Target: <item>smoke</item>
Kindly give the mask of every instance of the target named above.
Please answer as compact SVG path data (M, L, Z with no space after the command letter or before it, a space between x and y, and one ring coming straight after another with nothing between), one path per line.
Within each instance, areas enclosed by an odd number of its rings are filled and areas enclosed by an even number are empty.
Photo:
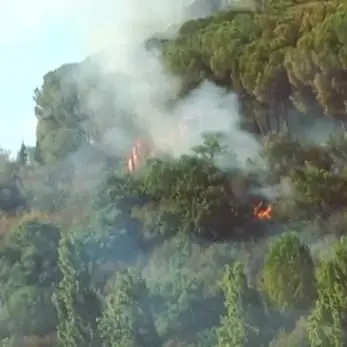
M42 199L42 205L46 199L56 201L56 196L62 196L57 192L58 182L57 176L64 176L63 172L73 176L74 187L78 192L69 191L70 195L90 192L99 181L105 166L101 163L105 157L123 157L130 154L135 138L142 131L150 136L159 152L166 152L176 156L190 152L191 147L201 144L201 134L207 132L228 132L228 145L237 156L237 164L224 161L221 166L237 165L246 168L248 159L261 151L261 147L252 136L241 130L237 96L218 87L207 81L183 99L176 100L182 82L167 71L158 51L150 50L146 47L146 42L153 37L166 38L173 38L177 35L179 27L188 20L211 15L216 9L212 1L199 1L185 0L172 2L155 0L142 1L129 1L91 0L83 1L53 0L47 1L35 0L35 8L27 9L27 15L12 32L12 37L20 37L24 33L31 35L44 35L46 26L48 32L60 22L75 36L82 47L87 47L86 54L89 58L79 64L68 64L64 67L62 91L63 98L69 100L69 95L74 93L77 85L80 98L78 107L82 114L87 115L86 127L92 124L90 140L77 151L58 163L41 170L37 168L30 177L37 173L37 183L43 182L40 178L45 170L57 172L47 185L55 188L45 194L37 193ZM16 13L21 6L18 0L5 5L6 13ZM187 136L179 136L179 124L183 121L187 121ZM97 83L92 82L96 77ZM134 128L140 131L134 132Z
M309 145L320 146L324 147L331 138L333 136L340 133L343 128L343 124L331 118L321 114L319 111L315 112L310 112L303 117L296 110L292 110L289 115L291 124L291 132L299 139L302 145Z
M99 141L105 150L111 153L121 153L130 152L134 140L129 130L122 128L116 118L129 118L136 128L142 130L150 136L156 148L174 155L179 155L189 152L190 148L201 143L201 134L208 132L226 132L228 136L228 145L236 155L238 165L244 168L248 165L248 159L260 153L261 146L251 135L241 130L240 124L239 107L236 95L219 88L211 83L205 82L196 90L182 100L177 101L176 97L180 87L180 80L168 72L159 53L146 48L146 42L153 38L174 38L181 24L190 19L212 14L215 9L211 5L212 1L183 1L173 2L153 0L144 2L123 0L118 2L116 7L106 1L96 3L98 16L85 34L92 54L92 60L98 67L109 89L114 93L113 105L118 114L104 112L104 120L100 120L100 111L105 92L104 88L95 88L83 102L82 108L93 118L93 123L97 125L101 137ZM179 123L186 122L188 129L186 138L179 137ZM89 75L90 65L85 65L80 74Z
M263 196L270 200L274 200L280 198L289 198L293 197L294 190L293 185L289 177L283 177L279 180L281 181L277 184L271 185L263 185L263 186L251 189L251 193Z
M207 4L198 1L192 9L190 1L180 2L150 0L145 2L124 0L112 1L87 1L77 14L75 25L80 26L81 39L87 41L103 80L102 87L98 85L82 99L83 105L79 105L97 127L98 141L109 154L130 152L133 140L131 130L120 125L117 118L128 121L149 134L158 148L174 155L178 155L189 152L190 148L200 143L202 134L208 132L226 132L228 145L235 155L237 165L245 170L249 168L249 160L259 156L262 146L248 133L241 130L239 108L237 96L209 82L202 83L200 87L181 100L176 100L181 81L166 70L160 56L155 52L146 49L145 41L156 36L170 38L175 37L178 27L186 20L209 14L213 9ZM74 168L84 168L79 175L80 181L90 189L87 183L95 180L102 168L94 166L98 159L89 158L83 147L65 162L66 166L73 164ZM210 272L213 267L213 253L209 258L204 254L206 261L201 260L195 264L189 264L194 273L206 271L211 275L211 284L218 272ZM177 126L182 120L187 120L189 136L185 138L178 137ZM280 194L280 186L259 189L262 194L273 198ZM93 65L84 64L79 73L87 80L92 73ZM58 178L54 177L50 179L45 171L37 180L42 183L43 176L49 178L46 186L57 185ZM131 240L130 244L125 248L128 255L137 251L135 240ZM112 110L105 106L105 95L109 95L113 100ZM162 273L166 273L168 282L176 280L168 271L168 267L163 266ZM68 2L63 1L64 9L71 19L72 16ZM151 268L155 274L151 277L160 282L155 263ZM163 260L169 258L165 252L157 264L166 265ZM50 199L44 192L42 206ZM52 194L55 198L54 203L58 205L57 198L57 188ZM203 252L198 248L194 253L198 255ZM177 274L184 273L178 266ZM282 182L288 192L288 183ZM91 19L88 29L85 23ZM178 251L178 258L183 256ZM259 264L258 258L253 262ZM198 268L202 264L204 269Z

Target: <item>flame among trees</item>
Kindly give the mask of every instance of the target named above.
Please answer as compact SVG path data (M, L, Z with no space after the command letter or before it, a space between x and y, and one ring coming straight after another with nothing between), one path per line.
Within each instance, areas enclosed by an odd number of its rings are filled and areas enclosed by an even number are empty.
M144 165L145 161L151 157L155 156L160 149L156 148L153 142L149 136L145 137L137 138L133 146L130 154L127 161L127 169L129 173L132 173L139 168ZM200 131L202 123L202 117L198 116L193 116L185 117L177 122L176 128L174 128L176 141L185 140L189 138L191 130L195 132Z
M290 346L333 347L346 345L347 245L341 241L338 246L329 248L329 257L313 263L310 250L301 242L300 233L275 240L267 255L252 244L248 253L257 264L257 270L233 264L240 249L231 244L195 242L203 237L213 240L227 237L233 241L258 236L258 222L255 228L237 228L254 213L269 217L267 204L241 203L230 190L230 175L216 168L210 160L219 152L204 143L191 154L172 160L154 159L143 166L143 175L114 175L102 183L98 197L80 195L78 200L68 200L74 188L72 181L58 175L47 181L47 174L36 175L37 185L23 176L24 196L30 208L44 210L49 208L65 222L64 232L58 231L56 219L47 223L25 222L2 238L0 257L1 272L0 281L3 321L0 338L28 334L40 335L49 331L58 336L60 346L120 345L124 347L134 346L134 336L142 347L179 345L184 346ZM166 47L166 59L188 82L208 76L247 96L253 120L264 133L283 117L290 123L285 107L293 100L300 109L310 108L316 101L329 115L345 117L346 89L344 85L346 45L346 0L296 1L267 1L271 7L266 15L235 12L187 23L181 30L181 36ZM332 146L316 147L311 152L298 141L277 135L273 152L266 149L273 181L287 176L292 182L293 196L276 201L276 219L278 202L292 207L282 211L291 221L304 215L310 229L324 233L330 241L337 228L322 217L342 211L339 221L343 234L346 230L346 136L333 152L343 163L337 171L331 158ZM65 86L54 71L47 75L42 90L36 96L38 121L36 154L42 165L62 159L86 140L79 123L78 100L73 90L66 99L60 91ZM77 211L71 219L62 217L62 206L70 211L76 206L84 208L88 217L84 220ZM141 273L134 276L118 271L142 263L143 258L149 259ZM115 98L111 95L103 111L98 109L98 120L109 116ZM301 314L307 323L301 332L290 331ZM31 164L22 162L20 172L34 170ZM52 307L51 292L55 290L57 311ZM265 256L264 268L260 269L259 257ZM96 199L90 211L85 202ZM256 283L260 272L263 283ZM32 195L41 199L38 205ZM222 292L217 284L222 280Z
M150 154L155 155L153 148L150 148L149 141L142 138L143 139L137 139L132 149L131 154L128 159L128 163L127 167L129 173L134 173L134 171L140 169L145 164L146 160L150 158ZM207 133L203 135L203 144L194 148L195 152L205 155L209 152L209 158L213 159L215 155L221 154L226 148L222 145L221 141L224 134L211 133ZM272 219L272 206L264 202L266 201L261 201L253 208L253 216L260 220L266 221ZM185 129L184 136L189 136L189 131L186 126ZM179 123L182 128L182 124L187 125L184 121L183 123ZM183 133L179 133L179 135L183 135Z
M264 201L260 201L254 208L253 212L254 216L260 220L270 220L272 217L272 207L271 205L267 205Z

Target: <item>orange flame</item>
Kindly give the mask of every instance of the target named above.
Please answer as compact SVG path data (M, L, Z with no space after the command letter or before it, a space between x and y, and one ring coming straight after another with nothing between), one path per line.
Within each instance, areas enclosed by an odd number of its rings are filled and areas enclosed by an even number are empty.
M263 201L262 201L254 208L253 212L254 216L261 220L270 220L272 217L272 209L271 205L269 205L265 206Z
M140 163L141 151L142 147L140 139L139 141L138 139L132 149L131 153L128 159L128 170L131 174L133 172L139 167Z
M128 173L132 173L136 170L142 165L144 158L148 155L150 155L150 148L149 144L144 141L140 139L137 139L133 147L130 155L128 159L128 165L127 163Z
M137 139L132 149L131 153L128 158L127 165L128 172L132 173L142 165L144 157L153 155L153 144L149 141L141 139ZM179 141L188 138L190 128L196 128L197 124L196 126L195 121L191 126L189 121L197 119L201 123L200 117L194 116L188 116L190 117L185 117L176 125L179 127L173 127L173 132L177 133Z

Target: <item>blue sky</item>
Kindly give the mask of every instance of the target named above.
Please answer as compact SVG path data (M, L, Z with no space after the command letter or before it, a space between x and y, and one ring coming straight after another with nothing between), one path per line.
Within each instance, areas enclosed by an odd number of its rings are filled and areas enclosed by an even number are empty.
M0 7L0 89L0 148L16 151L23 140L28 144L35 144L35 133L36 119L33 111L34 105L32 98L34 89L41 84L43 75L51 69L55 68L66 62L78 61L83 59L88 53L82 39L83 23L75 20L79 10L83 10L83 6L79 7L76 2L72 7L67 0L5 0L0 0Z
M93 52L106 49L113 50L117 56L125 40L132 36L132 31L136 32L133 24L142 23L139 27L148 31L154 28L147 28L149 22L153 26L152 16L160 17L158 13L166 15L161 21L161 26L167 26L166 20L180 13L177 9L172 11L172 2L166 2L162 0L148 0L144 2L140 0L0 0L0 148L7 149L16 152L22 141L30 145L35 144L35 135L36 119L34 113L33 90L41 85L44 74L50 70L54 69L65 63L80 61ZM177 2L178 9L183 7ZM146 26L142 26L144 18Z

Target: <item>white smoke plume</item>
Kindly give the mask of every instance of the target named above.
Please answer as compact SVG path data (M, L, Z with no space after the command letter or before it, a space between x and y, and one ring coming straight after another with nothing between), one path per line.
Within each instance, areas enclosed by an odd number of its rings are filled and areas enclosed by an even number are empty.
M114 104L120 111L130 115L138 128L142 128L153 137L155 145L162 150L178 155L189 151L190 147L199 143L201 133L211 131L228 131L232 150L238 154L240 162L246 163L248 158L258 153L261 147L248 133L241 131L237 97L231 93L227 93L210 83L205 83L197 90L181 102L173 103L179 87L179 80L166 70L158 52L149 52L144 45L147 40L154 37L165 38L174 38L179 28L185 21L212 14L219 8L224 6L224 1L198 0L163 1L157 0L140 1L136 0L84 0L69 1L65 0L35 0L32 6L25 8L26 15L15 25L6 22L5 17L3 23L12 28L12 36L19 37L23 31L33 36L43 34L45 26L50 26L61 21L72 35L77 36L81 47L86 47L86 54L94 57L98 66L107 78L107 88L114 90ZM105 119L104 115L100 117L105 89L96 87L80 105L98 126L101 134L101 146L110 152L130 153L133 139L125 130L116 125L113 119ZM191 122L187 142L180 138L177 133L178 123L183 119L195 118L201 120ZM14 14L24 7L21 0L5 1L5 13ZM91 73L86 63L80 72L86 76ZM109 112L109 118L116 117L114 112Z
M179 80L168 73L159 55L146 49L145 41L154 37L174 38L181 24L189 19L208 15L213 12L212 1L196 1L193 7L191 0L174 2L154 0L144 1L129 1L121 0L109 7L108 1L97 2L98 13L108 13L109 20L94 21L86 33L91 51L96 54L99 67L106 76L114 76L109 88L115 88L116 100L116 107L131 114L136 125L150 134L156 146L162 150L177 155L188 152L190 147L199 144L202 133L212 131L229 133L229 145L237 155L239 163L245 166L248 159L259 153L261 147L253 137L241 129L237 97L224 91L211 83L205 83L183 100L172 105L172 100L178 94ZM104 143L113 151L124 151L129 145L126 132L120 129L107 127L102 130ZM103 91L96 89L86 102L85 107L92 113L96 114L99 106L99 96ZM177 130L179 121L192 119L187 141L180 138Z

